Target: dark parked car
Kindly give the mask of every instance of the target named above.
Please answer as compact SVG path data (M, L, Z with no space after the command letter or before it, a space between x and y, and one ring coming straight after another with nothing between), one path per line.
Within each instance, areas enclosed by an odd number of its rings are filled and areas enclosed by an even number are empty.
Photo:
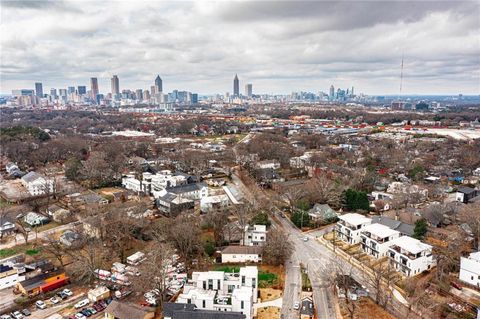
M30 316L31 314L31 313L28 309L24 309L20 312L25 316Z

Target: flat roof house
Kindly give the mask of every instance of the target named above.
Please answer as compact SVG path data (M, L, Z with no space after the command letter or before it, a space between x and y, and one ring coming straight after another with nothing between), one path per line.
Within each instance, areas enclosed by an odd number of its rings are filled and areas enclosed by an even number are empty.
M477 287L480 287L480 252L475 252L470 254L468 258L461 257L460 262L460 270L459 279L464 282Z
M360 235L362 228L366 226L371 224L371 219L357 213L349 213L340 216L336 226L336 231L340 239L351 245L359 243L361 238Z
M432 268L436 265L436 261L433 257L432 252L432 246L421 242L418 240L408 236L403 236L393 240L392 244L389 248L388 252L388 256L390 260L390 264L398 271L408 277L412 277Z
M267 235L267 230L265 225L252 225L254 226L247 225L246 227L245 225L244 235L244 239L242 244L246 246L260 246L265 244Z
M361 244L363 251L372 256L376 258L380 258L386 256L389 247L392 245L393 239L400 237L400 233L399 232L381 224L371 224L364 227L361 232Z
M256 266L241 267L239 273L229 273L221 271L195 272L192 273L192 279L187 282L184 287L183 293L178 296L177 303L193 304L199 309L223 312L238 312L243 314L248 318L253 318L253 303L257 301L258 289L258 270Z

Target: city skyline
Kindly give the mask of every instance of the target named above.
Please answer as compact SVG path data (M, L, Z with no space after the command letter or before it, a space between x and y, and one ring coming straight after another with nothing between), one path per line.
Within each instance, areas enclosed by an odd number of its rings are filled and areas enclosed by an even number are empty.
M70 84L90 86L88 81L92 76L98 79L99 92L109 92L111 75L116 74L121 78L121 88L146 89L150 86L153 70L167 80L164 92L183 87L205 95L232 91L231 80L232 74L238 73L243 83L253 83L257 94L286 94L300 90L316 92L327 90L332 83L337 87L357 87L367 94L399 94L400 66L404 55L403 87L402 94L477 94L480 90L480 41L476 41L480 24L477 17L479 6L477 2L414 2L407 5L402 2L305 2L300 6L295 2L194 2L122 2L118 3L44 2L2 1L2 66L1 93L9 93L12 89L29 88L36 82L42 82L46 89L64 87ZM66 21L76 21L74 27ZM158 34L162 34L162 40L158 41ZM234 29L236 36L230 37Z

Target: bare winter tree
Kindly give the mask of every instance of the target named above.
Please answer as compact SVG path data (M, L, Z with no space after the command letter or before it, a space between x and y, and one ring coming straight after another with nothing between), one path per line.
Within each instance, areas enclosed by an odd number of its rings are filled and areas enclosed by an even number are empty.
M322 270L323 281L330 285L334 287L338 287L338 290L342 292L345 296L345 306L348 313L350 319L354 319L355 314L357 309L357 306L355 302L349 299L349 295L352 290L352 280L353 266L350 264L341 260L341 258L336 259L332 258Z
M330 179L322 175L310 180L307 185L307 189L309 194L312 201L322 204L328 204L334 207L339 207L341 203L343 189L336 183Z
M95 269L101 269L109 264L111 265L111 252L106 250L98 240L93 239L89 239L81 249L73 251L69 251L69 256L73 259L71 270L72 277L81 282L88 284L92 284L95 279Z
M180 215L174 220L172 220L168 228L167 238L177 250L182 259L184 260L187 267L191 265L192 260L201 252L202 248L200 236L201 233L200 226L196 217L192 216L186 216Z
M235 217L237 222L240 229L239 230L241 233L241 243L245 242L245 229L248 224L256 211L256 207L252 204L246 203L247 204L234 206L234 207L231 211L233 216Z
M214 210L207 213L206 217L206 221L213 231L214 239L216 246L220 246L224 239L224 235L225 227L228 222L228 216L229 214L227 210L223 209Z
M263 248L262 255L262 260L266 263L272 265L281 265L285 263L291 255L293 251L293 245L286 235L281 231L277 229L271 229L268 234L266 242Z
M391 300L392 296L391 291L389 287L392 282L391 276L392 268L388 262L383 262L385 263L380 263L371 268L373 273L364 272L363 275L365 280L368 284L368 286L372 287L373 299L375 303L385 308Z
M146 260L142 262L138 269L141 275L137 276L131 278L132 284L135 290L143 293L143 292L155 289L159 291L159 293L155 298L160 312L163 308L164 301L167 301L168 283L168 273L171 262L171 257L174 252L172 248L164 243L155 242L147 255Z

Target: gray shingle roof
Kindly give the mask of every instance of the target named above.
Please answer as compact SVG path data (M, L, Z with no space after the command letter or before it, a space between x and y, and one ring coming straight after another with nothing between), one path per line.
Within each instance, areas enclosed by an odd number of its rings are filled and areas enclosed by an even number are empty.
M43 176L33 171L32 171L23 176L22 179L23 180L28 183L30 183L38 179L43 179Z
M170 317L173 319L245 319L245 315L238 312L230 312L214 311L198 309L192 304L178 303L165 303L163 309L163 317Z
M392 219L388 217L384 216L373 216L372 219L372 224L378 223L398 231L403 234L410 236L414 235L414 226L409 224L404 223L400 221Z

